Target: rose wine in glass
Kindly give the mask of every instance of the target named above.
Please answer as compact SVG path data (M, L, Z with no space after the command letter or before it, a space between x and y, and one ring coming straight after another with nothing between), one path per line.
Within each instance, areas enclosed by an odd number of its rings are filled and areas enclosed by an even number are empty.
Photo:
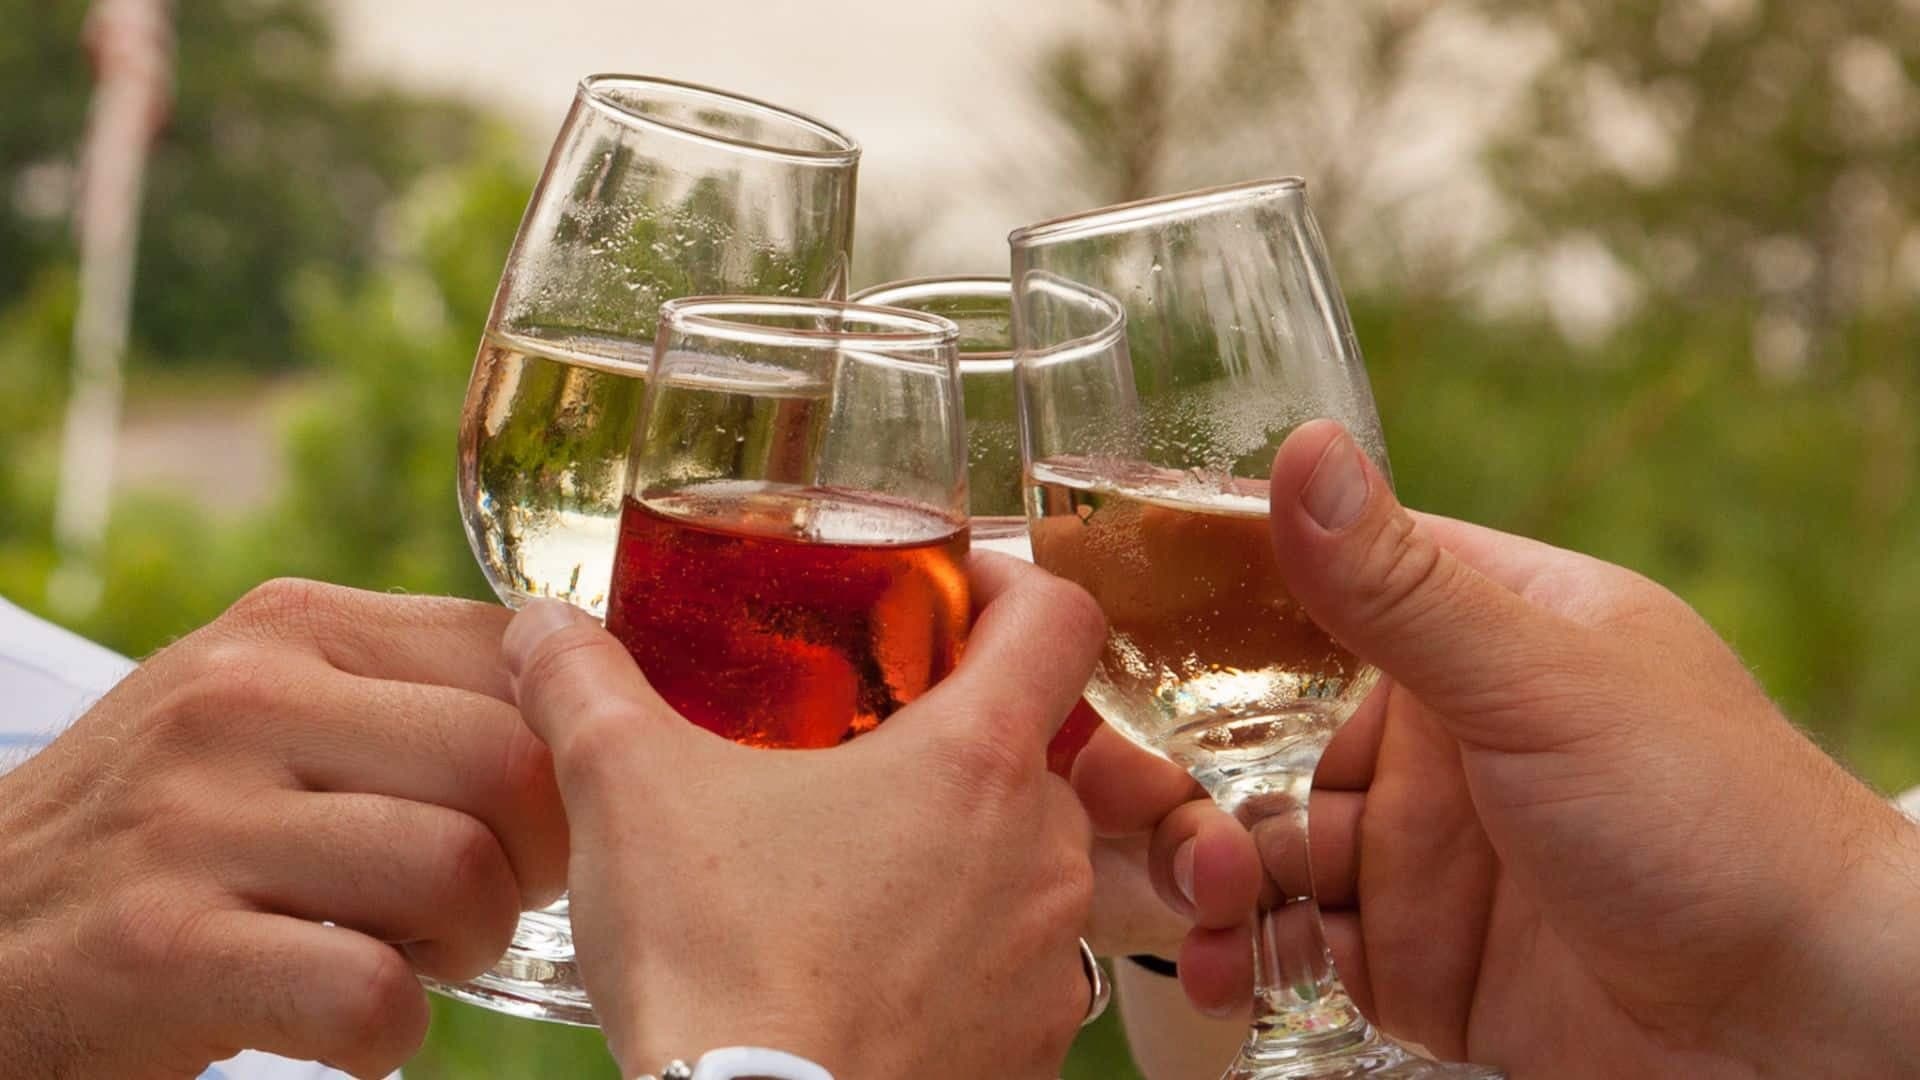
M966 460L953 322L910 311L822 301L714 297L665 304L646 398L632 451L607 623L664 698L694 723L746 745L793 749L831 747L869 731L934 685L955 667L969 622Z
M764 748L829 748L870 730L952 671L969 621L965 529L943 514L859 492L720 482L626 503L618 546L619 590L607 626L628 647L661 697L691 721L735 741Z

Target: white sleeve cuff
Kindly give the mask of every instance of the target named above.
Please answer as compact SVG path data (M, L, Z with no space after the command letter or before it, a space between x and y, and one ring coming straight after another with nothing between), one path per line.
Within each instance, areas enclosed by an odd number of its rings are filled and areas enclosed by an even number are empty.
M826 1069L817 1064L792 1054L764 1048L744 1047L714 1049L704 1054L694 1068L692 1080L740 1080L744 1078L767 1078L771 1080L835 1080Z

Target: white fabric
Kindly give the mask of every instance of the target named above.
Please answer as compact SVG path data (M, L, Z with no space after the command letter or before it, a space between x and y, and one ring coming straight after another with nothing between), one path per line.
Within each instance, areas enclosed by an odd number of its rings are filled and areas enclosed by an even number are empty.
M80 716L93 703L136 667L132 662L92 642L38 619L0 598L0 775L10 770ZM348 1080L343 1074L314 1063L295 1062L249 1051L207 1070L199 1080Z
M1907 791L1896 800L1896 804L1908 817L1920 824L1920 786Z
M692 1080L739 1080L743 1078L767 1078L771 1080L833 1080L831 1074L821 1066L792 1054L764 1048L748 1047L733 1047L712 1050L703 1055L694 1068Z

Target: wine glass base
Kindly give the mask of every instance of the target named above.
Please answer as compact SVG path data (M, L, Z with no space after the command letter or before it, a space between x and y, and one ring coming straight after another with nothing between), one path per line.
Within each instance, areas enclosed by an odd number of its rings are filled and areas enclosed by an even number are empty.
M424 978L422 982L437 993L466 1003L516 1017L586 1027L599 1026L576 965L571 927L566 918L535 911L523 916L513 938L512 948L492 969L465 983L450 983Z
M1265 1053L1256 1045L1246 1046L1221 1080L1406 1080L1504 1080L1504 1073L1495 1068L1463 1063L1444 1063L1432 1060L1386 1038L1369 1026L1360 1041L1341 1046L1338 1050L1320 1053L1281 1050Z

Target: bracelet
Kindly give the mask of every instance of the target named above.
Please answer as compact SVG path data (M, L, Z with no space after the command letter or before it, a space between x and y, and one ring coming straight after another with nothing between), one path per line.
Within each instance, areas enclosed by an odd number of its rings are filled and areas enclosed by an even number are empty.
M1178 966L1176 962L1151 954L1134 954L1127 957L1130 962L1151 973L1163 977L1178 978Z
M782 1051L752 1047L730 1047L708 1051L693 1067L681 1060L673 1060L659 1073L658 1080L835 1080L828 1071L814 1062ZM657 1080L652 1074L646 1074L637 1080Z

